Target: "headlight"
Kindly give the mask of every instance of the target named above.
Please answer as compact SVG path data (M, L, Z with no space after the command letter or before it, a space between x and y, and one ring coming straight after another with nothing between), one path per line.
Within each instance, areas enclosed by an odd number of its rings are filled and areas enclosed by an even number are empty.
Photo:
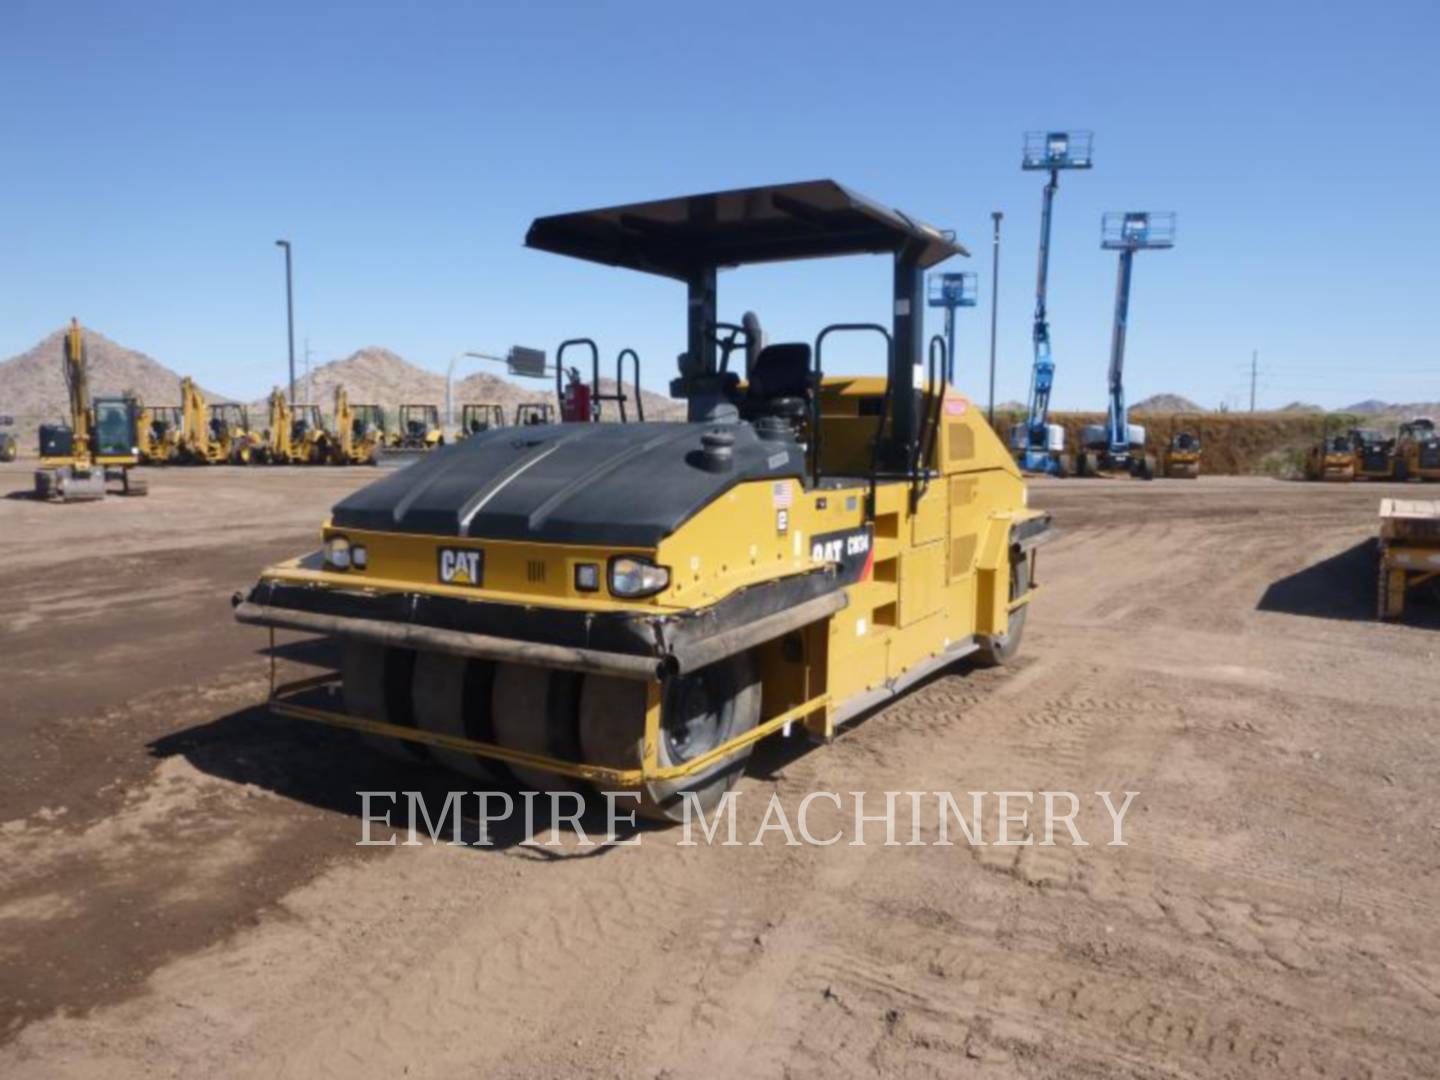
M339 570L347 570L351 565L351 547L348 539L342 536L336 536L326 541L324 549L326 565L331 568Z
M629 598L650 596L665 589L669 582L669 570L643 559L634 557L616 557L609 562L609 590L613 595Z
M361 545L355 545L351 547L350 556L352 565L357 569L366 569L368 562L368 553L366 548Z

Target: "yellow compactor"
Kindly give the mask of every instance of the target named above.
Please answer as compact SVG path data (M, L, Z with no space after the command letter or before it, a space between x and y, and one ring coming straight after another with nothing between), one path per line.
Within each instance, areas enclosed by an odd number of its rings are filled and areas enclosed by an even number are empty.
M359 729L408 759L434 760L480 777L547 789L581 783L639 794L644 813L673 820L689 806L710 810L737 779L756 740L795 726L817 740L962 658L1002 664L1018 650L1035 584L1035 549L1047 535L1050 515L1027 506L1027 488L1011 456L970 400L944 384L944 340L923 337L924 272L964 250L950 235L825 180L680 198L536 219L527 236L529 247L660 275L684 284L687 338L671 394L687 401L687 422L542 424L480 431L352 494L335 505L313 552L270 567L235 602L241 623L335 636L344 648L342 671L277 688L271 706L284 715ZM889 324L842 319L803 341L766 344L753 314L737 325L720 320L717 271L746 264L877 253L893 265ZM840 335L869 340L878 375L825 375L825 362Z

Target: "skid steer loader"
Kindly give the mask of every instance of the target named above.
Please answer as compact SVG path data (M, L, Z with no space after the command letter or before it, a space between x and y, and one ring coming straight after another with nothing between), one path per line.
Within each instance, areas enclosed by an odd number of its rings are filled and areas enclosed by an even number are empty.
M1048 536L1049 514L1027 507L1026 485L1014 461L973 403L947 385L944 338L924 339L924 271L966 251L948 234L824 179L537 218L526 236L531 248L666 277L684 284L687 339L671 394L688 402L686 423L560 424L488 430L441 449L339 501L321 529L317 551L271 566L235 602L239 622L337 636L343 647L342 672L276 687L271 708L284 715L356 729L410 760L431 759L489 780L505 773L527 787L553 789L581 781L634 796L644 813L664 820L714 808L739 775L757 739L797 727L817 740L964 657L1001 665L1018 651L1035 585L1035 547ZM722 323L716 288L720 268L861 253L887 256L894 274L888 325L842 318L805 340L760 346L757 321ZM825 375L825 360L839 335L864 336L874 347L876 375Z

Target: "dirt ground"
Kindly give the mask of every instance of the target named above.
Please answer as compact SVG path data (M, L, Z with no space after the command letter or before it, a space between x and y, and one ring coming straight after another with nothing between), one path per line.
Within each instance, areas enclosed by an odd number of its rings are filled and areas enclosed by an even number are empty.
M232 624L228 598L266 561L304 549L334 498L374 476L363 470L193 470L151 474L149 498L66 508L0 498L3 679L0 696L0 1075L7 1077L830 1077L847 1075L1021 1077L1440 1076L1440 732L1440 619L1424 612L1408 626L1375 623L1372 536L1382 485L1319 486L1257 479L1037 482L1031 503L1052 509L1061 535L1040 554L1041 583L1021 657L1008 669L947 672L818 749L795 739L764 744L740 788L740 838L752 839L773 791L790 811L811 791L1074 791L1086 797L1078 823L1091 846L884 846L873 829L865 846L787 846L772 832L761 846L683 846L680 830L645 830L637 847L532 846L513 828L492 847L361 847L358 790L467 788L442 772L392 765L347 734L267 716L265 635ZM1138 791L1119 848L1092 793ZM28 468L0 465L0 494L29 487ZM919 836L936 838L936 813L924 809ZM820 813L811 828L824 837L837 819Z

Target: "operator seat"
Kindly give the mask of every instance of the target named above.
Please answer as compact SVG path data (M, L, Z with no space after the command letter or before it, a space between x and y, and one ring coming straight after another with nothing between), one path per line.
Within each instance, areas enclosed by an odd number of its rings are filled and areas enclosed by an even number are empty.
M814 390L811 374L811 347L805 343L782 343L766 346L761 349L749 373L749 381L741 406L742 418L752 420L767 416L780 417L796 423L807 415Z

